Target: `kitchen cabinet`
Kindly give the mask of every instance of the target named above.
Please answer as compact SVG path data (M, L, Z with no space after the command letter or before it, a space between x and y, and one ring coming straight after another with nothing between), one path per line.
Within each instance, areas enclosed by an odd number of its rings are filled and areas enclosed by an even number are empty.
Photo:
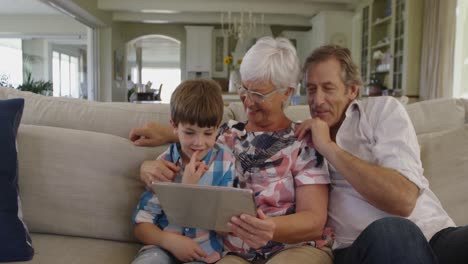
M212 41L213 27L209 26L185 26L186 32L186 65L187 77L192 79L198 77L207 78L211 78L212 62Z

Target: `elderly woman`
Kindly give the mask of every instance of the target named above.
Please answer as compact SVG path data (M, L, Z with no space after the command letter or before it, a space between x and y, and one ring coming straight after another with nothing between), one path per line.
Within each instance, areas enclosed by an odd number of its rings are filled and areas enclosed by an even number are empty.
M331 241L329 232L324 232L327 214L329 174L324 160L306 141L298 141L294 134L297 124L286 117L284 110L297 86L300 72L298 60L295 49L287 39L266 37L259 40L245 55L240 70L243 84L238 91L248 117L247 122L230 121L222 127L217 141L231 149L236 158L236 178L233 184L241 188L249 188L254 191L256 204L258 209L256 217L247 215L232 218L229 224L231 231L224 240L227 253L218 263L332 263L329 246ZM141 167L141 178L148 184L153 180L170 181L180 169L176 165L165 161L145 161ZM152 145L172 140L171 131L156 124L150 124L144 128L134 129L129 136L138 145Z

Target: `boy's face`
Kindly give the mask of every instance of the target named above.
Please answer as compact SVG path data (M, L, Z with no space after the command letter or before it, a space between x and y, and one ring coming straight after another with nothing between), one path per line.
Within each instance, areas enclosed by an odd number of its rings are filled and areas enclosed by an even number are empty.
M197 160L202 160L207 154L214 145L216 139L218 127L200 127L197 125L184 124L180 123L177 125L173 124L174 133L178 136L181 146L183 158L187 161L191 158L194 152L199 151L197 155Z

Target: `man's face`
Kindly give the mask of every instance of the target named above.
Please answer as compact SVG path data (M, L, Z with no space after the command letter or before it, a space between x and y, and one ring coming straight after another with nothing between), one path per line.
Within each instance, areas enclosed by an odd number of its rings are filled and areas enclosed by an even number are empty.
M183 124L179 123L178 125L174 125L174 132L178 137L180 142L182 155L186 163L196 151L200 151L199 152L196 158L198 160L202 160L207 154L211 149L214 146L217 134L218 127L200 127L197 125Z
M341 66L338 60L331 58L325 61L313 64L308 68L306 76L306 86L309 108L310 106L311 117L318 117L326 122L330 128L338 128L344 118L344 113L350 102L357 97L358 87L356 86L352 86L347 88L341 77Z

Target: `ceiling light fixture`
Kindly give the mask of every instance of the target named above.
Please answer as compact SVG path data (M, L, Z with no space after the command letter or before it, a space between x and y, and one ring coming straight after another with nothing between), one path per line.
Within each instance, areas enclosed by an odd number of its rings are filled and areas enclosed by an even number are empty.
M147 23L158 24L167 24L171 22L167 20L143 20L143 23Z
M173 14L180 13L180 11L172 10L167 10L151 9L144 9L140 11L143 13L152 13L169 14Z
M255 15L250 11L246 13L240 12L232 15L232 12L228 11L227 14L221 12L221 26L222 34L227 37L231 36L237 39L242 42L247 36L253 35L257 33L257 26L260 26L263 34L264 17L263 13Z

